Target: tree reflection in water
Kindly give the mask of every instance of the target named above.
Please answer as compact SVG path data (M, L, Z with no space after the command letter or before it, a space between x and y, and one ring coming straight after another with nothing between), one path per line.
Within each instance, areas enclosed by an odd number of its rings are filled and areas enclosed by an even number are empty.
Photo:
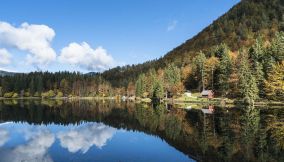
M136 104L132 102L118 102L112 101L108 102L84 100L76 100L72 101L56 100L0 100L0 113L1 121L27 122L31 124L55 124L66 125L73 124L78 125L83 122L101 122L115 128L123 128L129 130L143 131L148 134L158 136L185 154L200 161L284 161L284 156L283 152L284 148L284 109L278 108L259 108L248 106L243 106L236 108L230 108L228 111L224 108L210 106L205 108L185 110L176 108L169 105L159 104L152 105L146 104ZM71 148L66 141L63 145L73 151L80 150L84 151L89 148Z

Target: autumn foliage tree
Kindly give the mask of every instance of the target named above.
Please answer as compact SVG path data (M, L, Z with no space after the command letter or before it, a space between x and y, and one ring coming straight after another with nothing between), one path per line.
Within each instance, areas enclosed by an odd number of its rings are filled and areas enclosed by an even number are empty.
M269 99L275 100L279 100L284 101L284 65L283 61L280 63L275 64L277 65L273 65L271 72L268 74L268 78L265 82L265 88L266 94Z

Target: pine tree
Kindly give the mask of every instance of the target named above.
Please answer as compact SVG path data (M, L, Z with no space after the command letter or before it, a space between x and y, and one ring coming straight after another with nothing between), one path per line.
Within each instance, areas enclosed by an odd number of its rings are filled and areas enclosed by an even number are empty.
M181 74L180 69L176 66L172 64L171 64L165 69L164 78L164 83L166 90L170 92L175 93L174 88L177 85L181 82Z
M170 64L165 70L165 77L164 75L165 79L164 77L166 83L170 86L172 86L176 84L181 81L180 69L176 66L174 64Z
M225 43L221 43L223 44L218 45L214 51L213 52L214 56L220 59L224 56L223 55L229 54L228 53L229 48Z
M66 79L62 79L60 82L60 88L63 93L63 95L67 95L69 92L69 84L67 80Z
M136 96L139 97L143 97L144 93L146 90L145 80L145 76L146 75L142 74L140 75L139 76L137 81L136 82L136 86L135 84L136 88Z
M200 76L197 78L200 78L202 83L202 88L205 89L205 64L206 58L204 53L200 51L196 57L195 57L193 61L194 63L197 74L197 76Z
M250 66L248 61L248 57L247 53L242 50L239 53L239 59L240 63L239 68L239 90L242 98L247 99L251 101L255 100L258 96L258 89L255 77L254 76L251 71Z
M153 93L153 98L160 98L160 99L164 97L164 91L163 84L161 80L157 79L154 84Z
M254 75L256 82L257 85L259 90L259 95L263 97L264 97L265 94L264 89L264 83L265 77L264 79L263 62L264 52L265 50L263 44L262 39L260 36L258 39L257 37L255 44L250 48L249 53L250 63L251 61L252 67L251 65L252 70L252 74Z
M220 91L222 95L222 96L226 96L228 94L229 88L229 81L228 83L232 70L232 63L230 58L228 49L225 49L222 54L221 57L219 66L217 70L218 72L218 86Z
M153 96L155 85L156 80L157 82L157 75L155 70L154 69L150 69L148 73L147 72L146 83L146 87L147 91L151 97L152 96Z
M43 89L43 81L41 76L38 76L36 81L37 83L37 91L39 94L42 93Z
M33 96L35 92L35 88L34 83L35 85L34 79L32 78L29 84L29 92L31 96Z
M0 88L0 97L4 96L3 95L3 90L1 86Z
M279 32L277 33L276 33L275 37L272 41L271 46L271 50L270 50L272 55L275 59L276 61L280 62L284 60L284 32Z

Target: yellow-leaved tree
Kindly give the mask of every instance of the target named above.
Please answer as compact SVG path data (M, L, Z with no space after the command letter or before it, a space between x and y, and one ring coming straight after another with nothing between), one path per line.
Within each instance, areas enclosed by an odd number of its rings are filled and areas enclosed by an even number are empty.
M280 62L282 63L278 63L274 65L273 65L272 69L268 75L268 79L265 82L265 88L266 94L269 99L275 100L279 100L283 101L284 99L284 61Z

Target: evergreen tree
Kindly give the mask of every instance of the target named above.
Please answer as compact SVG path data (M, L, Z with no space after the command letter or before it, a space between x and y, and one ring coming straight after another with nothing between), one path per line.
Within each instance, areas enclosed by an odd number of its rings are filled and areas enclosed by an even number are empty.
M263 66L264 76L266 80L268 77L268 75L271 71L273 66L276 62L274 57L272 56L270 51L268 50L266 50L265 54L264 52L263 61Z
M258 89L254 75L252 74L248 60L248 57L246 52L243 51L245 50L241 50L239 53L239 59L240 63L239 68L239 90L242 98L247 99L250 101L251 101L255 100L258 96Z
M217 70L218 72L218 86L220 91L222 95L222 96L226 96L228 94L229 88L229 81L228 83L232 70L232 65L231 58L230 58L228 49L225 49L222 53L219 66ZM225 46L224 44L223 46Z
M150 96L153 96L154 91L155 87L155 83L157 80L157 75L155 70L153 69L149 69L151 70L147 73L146 82L146 88Z
M37 90L35 90L39 93L42 93L43 89L43 81L41 76L39 74L37 77Z
M153 95L154 98L163 98L164 96L164 91L163 84L161 80L157 79L155 82L154 86Z
M216 48L213 53L215 57L219 58L220 59L224 56L222 55L227 55L229 51L228 52L229 47L224 43L221 44L216 47Z
M139 75L138 80L136 82L136 96L139 97L143 97L144 93L146 90L145 80L145 76L146 75L143 74Z
M0 97L4 96L3 95L3 90L1 86L0 88Z
M165 73L164 78L166 83L170 86L172 86L176 84L181 81L180 69L176 66L174 64L170 64L165 70Z
M181 78L180 69L176 66L172 64L171 64L165 69L164 78L165 86L167 90L168 91L173 92L174 88L174 86L180 83L181 82Z
M35 83L33 78L32 78L29 84L29 92L31 96L33 96L35 92Z
M60 82L60 88L63 93L63 95L65 95L69 94L69 84L67 80L66 79L62 79Z
M263 63L264 51L265 51L262 40L259 36L259 38L257 38L255 44L250 48L249 53L250 61L252 65L251 67L252 69L252 73L256 81L256 83L258 87L259 91L259 95L263 97L264 97L265 94L264 89L264 83L265 77L264 79Z
M196 57L195 57L193 61L195 68L195 69L197 73L196 75L200 77L197 78L200 79L202 83L202 88L205 89L205 64L206 58L204 53L200 51Z
M277 34L276 32L275 38L272 40L271 47L270 51L272 56L274 57L276 61L280 62L284 60L284 32L278 32Z

